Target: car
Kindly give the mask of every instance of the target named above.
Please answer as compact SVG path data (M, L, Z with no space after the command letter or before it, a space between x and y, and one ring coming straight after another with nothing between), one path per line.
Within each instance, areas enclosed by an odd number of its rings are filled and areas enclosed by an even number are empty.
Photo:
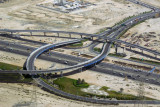
M149 73L145 76L148 76L152 73Z
M135 80L137 78L134 77L131 79Z
M123 73L120 73L121 76L123 76Z
M126 68L122 68L123 72L125 69Z
M68 64L68 62L66 61L63 63Z
M148 81L148 79L145 80Z
M129 75L127 77L131 78L133 76Z
M138 78L140 78L140 75L137 75Z
M138 72L138 70L136 69L133 71Z

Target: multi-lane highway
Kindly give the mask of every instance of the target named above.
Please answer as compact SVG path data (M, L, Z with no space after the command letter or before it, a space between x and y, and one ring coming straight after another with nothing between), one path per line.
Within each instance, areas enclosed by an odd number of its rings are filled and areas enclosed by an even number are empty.
M138 0L126 0L132 2L136 4L138 4L147 8L151 9L155 11L158 11L160 9L158 8L153 6L146 3L142 2Z
M138 70L140 72L136 72L138 71L134 69L120 66L116 66L111 64L105 63L101 63L97 65L97 69L92 69L98 72L108 73L109 74L124 77L124 76L133 77L133 78L130 79L134 79L134 78L137 80L141 79L136 77L139 75L142 75L141 77L142 79L143 75L147 75L148 75L148 72L146 71ZM45 60L52 61L53 61L57 63L65 64L63 60L68 61L67 65L71 66L79 64L80 62L84 62L88 60L89 59L85 59L80 57L75 57L70 55L66 55L54 52L55 53L51 52L50 51L50 55L46 54L45 56L41 56L39 57ZM0 44L2 45L0 45L0 50L2 50L16 53L17 54L21 54L27 56L29 55L29 53L27 49L30 49L31 51L35 51L36 49L32 47L15 44L10 45L12 46L8 46L7 47L7 42L5 42L6 44L3 43L5 41L0 41L2 43L5 45ZM153 77L151 73L151 76L147 77L147 79L154 81L156 82L144 81L147 82L154 84L157 84L158 86L158 81L155 80L159 78L157 75L153 75ZM100 70L100 68L103 68L103 70ZM33 66L33 63L30 65ZM12 49L12 50L10 49L11 47ZM30 61L33 62L33 61L34 60ZM143 79L146 80L146 78ZM33 59L35 58L30 58ZM62 60L59 59L64 59Z

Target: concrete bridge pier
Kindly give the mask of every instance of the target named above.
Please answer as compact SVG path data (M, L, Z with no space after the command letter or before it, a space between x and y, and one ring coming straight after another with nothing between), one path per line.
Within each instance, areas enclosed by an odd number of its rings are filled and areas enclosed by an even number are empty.
M93 40L94 39L92 35L91 39Z
M157 54L155 54L156 59L157 58Z
M96 66L96 63L92 64L95 66Z
M63 72L62 70L60 76L61 74L61 78L63 75Z
M125 53L125 47L123 47L123 53Z
M106 42L109 43L114 43L112 42L111 41L107 39Z
M130 51L132 48L133 47L130 47Z
M44 32L44 36L46 36L46 32Z
M32 32L30 32L31 37L32 36Z
M143 54L143 50L141 50L142 52Z
M59 38L59 33L57 33L57 34Z
M116 55L118 50L118 45L115 45L115 49Z
M70 39L71 38L71 34L69 34Z
M80 35L82 39L83 36L84 35Z
M80 68L79 71L82 72L82 68Z

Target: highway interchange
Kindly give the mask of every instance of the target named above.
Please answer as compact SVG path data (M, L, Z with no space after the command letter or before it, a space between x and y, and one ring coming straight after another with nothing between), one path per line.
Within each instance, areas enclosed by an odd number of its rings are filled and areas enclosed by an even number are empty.
M160 55L160 53L154 50L152 50L133 44L119 40L118 39L119 35L129 28L138 23L145 20L152 18L154 18L157 13L160 13L159 9L155 7L148 5L144 3L133 0L128 0L130 1L139 4L148 8L153 9L153 11L139 15L135 17L131 18L124 22L120 25L117 25L111 29L104 32L98 35L73 32L55 31L50 31L42 30L38 31L34 30L13 30L1 29L0 32L10 32L12 36L14 34L12 33L21 32L29 32L32 36L34 32L41 32L45 35L48 33L57 33L59 38L60 33L68 34L70 39L72 34L76 34L80 36L81 38L70 41L54 44L46 44L29 40L25 40L29 42L34 42L35 44L42 45L44 45L36 49L28 46L16 44L9 45L11 44L6 41L0 41L0 50L2 50L19 54L26 55L26 56L29 54L29 56L26 62L26 66L27 70L14 71L0 70L0 73L12 73L29 74L36 75L34 74L47 73L64 72L69 70L73 71L82 70L92 66L96 65L96 68L94 67L90 69L92 70L122 77L126 77L126 75L129 79L138 80L145 80L144 82L150 83L153 84L160 85L160 81L159 78L160 76L154 73L149 73L145 71L139 70L134 69L106 63L99 63L109 54L110 48L112 43L125 44L126 47L138 48L139 49L153 54L154 55ZM94 41L93 44L104 43L102 50L100 54L93 58L88 60L88 59L67 55L56 53L54 51L54 56L50 55L51 56L45 55L40 56L40 58L51 61L54 61L58 63L64 64L64 60L60 60L59 61L60 56L63 59L63 58L68 61L67 65L71 65L69 67L65 68L58 69L40 70L35 70L34 66L34 62L36 58L44 52L50 49L53 49L79 42L84 38L86 38L86 37L90 40ZM51 91L68 98L75 99L88 102L99 103L136 103L136 101L118 101L98 100L87 98L82 97L69 94L56 89L50 86L44 82L39 78L34 78L39 84ZM160 104L160 102L154 101L146 101L146 103L153 104ZM30 54L25 52L29 49L29 50L33 52ZM7 47L12 47L12 49ZM108 35L110 36L105 36ZM13 38L15 37L10 37ZM97 39L92 39L95 38Z

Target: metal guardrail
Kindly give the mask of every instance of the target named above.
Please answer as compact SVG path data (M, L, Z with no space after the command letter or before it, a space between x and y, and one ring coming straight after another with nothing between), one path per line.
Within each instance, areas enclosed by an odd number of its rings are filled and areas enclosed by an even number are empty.
M21 32L32 33L56 33L69 34L82 35L83 36L84 35L85 36L96 37L100 35L93 34L95 35L91 34L83 33L75 32L61 31L45 30L16 30L4 29L0 29L0 32L5 32L14 33L18 33L16 32L21 33Z
M147 100L143 101L142 99L142 101L136 100L117 100L101 99L96 99L85 97L75 95L68 93L65 92L57 89L49 85L39 78L37 78L36 81L41 85L50 91L54 92L56 94L70 99L82 101L87 102L93 103L104 104L115 104L115 105L120 103L123 104L139 104L141 102L147 104L160 104L160 101L152 100Z

